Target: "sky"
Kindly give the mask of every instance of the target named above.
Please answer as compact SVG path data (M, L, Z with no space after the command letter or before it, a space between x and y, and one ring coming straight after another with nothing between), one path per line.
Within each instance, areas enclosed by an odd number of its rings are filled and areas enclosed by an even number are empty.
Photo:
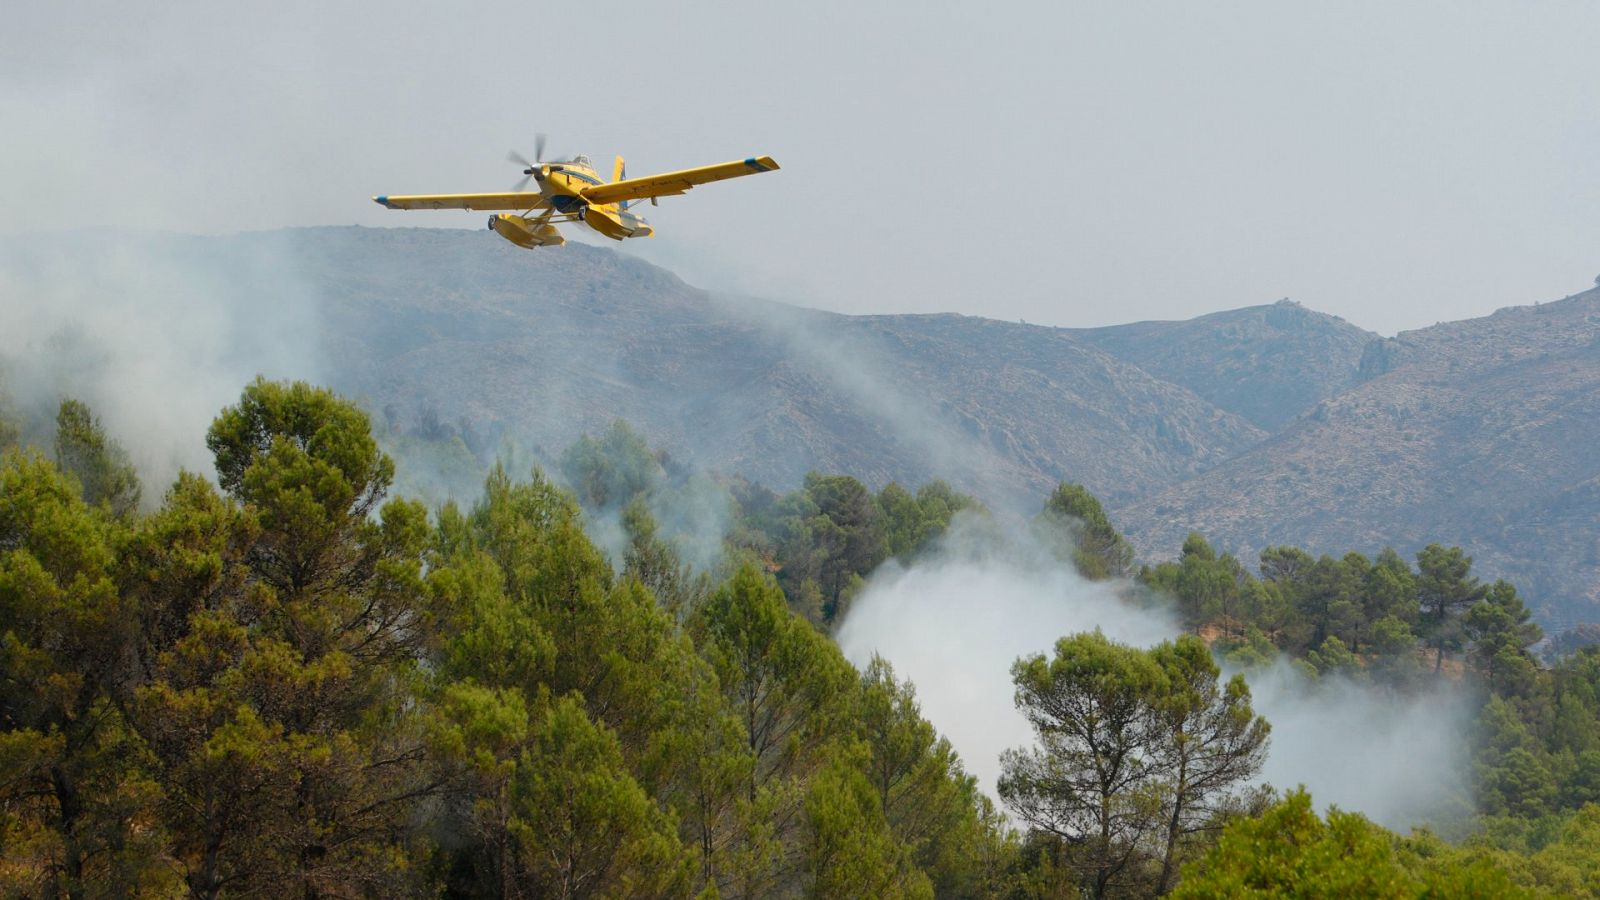
M121 228L211 233L333 223L391 227L482 227L483 213L385 211L372 194L507 190L521 177L506 151L531 152L536 132L548 132L552 154L626 155L631 175L768 153L783 171L700 188L648 210L659 236L619 246L707 288L853 313L955 312L1069 327L1187 316L1288 298L1386 334L1588 289L1600 267L1600 87L1592 60L1600 38L1600 4L1592 2L1282 2L748 3L120 2L21 3L0 32L0 233Z

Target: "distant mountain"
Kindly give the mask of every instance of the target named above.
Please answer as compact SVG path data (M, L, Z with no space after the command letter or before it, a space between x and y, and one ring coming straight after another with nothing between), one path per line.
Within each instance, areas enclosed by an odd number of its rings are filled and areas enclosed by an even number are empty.
M1123 501L1202 472L1267 436L1251 423L1062 331L961 316L846 316L712 296L651 265L608 250L573 243L557 252L529 253L485 233L443 230L331 228L296 230L270 239L286 239L298 271L326 300L322 326L330 378L337 387L408 418L431 406L451 420L462 414L483 430L508 432L553 452L621 417L678 457L785 489L811 469L850 472L876 485L941 477L1000 502L1037 503L1062 478L1078 479L1106 498Z
M1364 351L1378 336L1334 316L1316 312L1286 299L1276 303L1215 313L1184 321L1149 321L1116 326L1069 331L1072 336L1138 366L1156 376L1186 387L1223 409L1236 413L1269 432L1278 430L1319 401L1356 384Z
M167 255L172 270L208 261L205 280L235 313L216 317L231 333L217 352L249 356L252 316L278 278L294 296L316 363L307 374L356 398L407 433L460 423L485 455L507 437L548 461L574 440L623 418L676 458L785 489L811 470L852 473L874 486L942 477L1000 507L1032 512L1058 480L1080 481L1108 502L1114 519L1149 559L1175 555L1186 532L1198 529L1251 564L1266 543L1295 543L1321 554L1395 546L1408 554L1430 540L1465 546L1484 576L1511 578L1552 630L1600 616L1600 292L1383 338L1286 301L1179 321L1089 329L1046 328L957 315L848 316L707 294L656 267L608 249L572 243L557 251L525 252L484 231L319 228L207 238L143 236L137 253ZM52 246L51 272L71 273L71 253L114 253L120 267L128 251L70 239L0 244L25 265ZM204 316L182 330L210 328Z
M1265 543L1298 543L1318 552L1374 551L1390 543L1409 553L1429 541L1462 544L1474 555L1484 576L1514 579L1549 625L1593 617L1600 594L1600 396L1600 302L1595 293L1380 339L1343 321L1286 302L1190 319L1072 331L953 315L845 316L710 296L657 268L607 250L572 244L557 253L525 253L481 232L315 228L287 233L302 272L327 299L324 336L336 386L409 415L426 406L520 435L552 452L620 417L681 458L784 488L812 469L851 472L873 484L944 477L997 503L1035 504L1058 479L1080 480L1107 500L1120 526L1152 558L1173 554L1187 531L1197 528L1250 561Z
M1275 436L1215 469L1119 510L1119 520L1146 554L1173 554L1189 529L1204 531L1221 546L1251 554L1267 543L1299 543L1320 552L1378 549L1388 543L1410 553L1429 541L1463 545L1475 558L1481 572L1516 582L1549 627L1594 617L1600 597L1600 366L1600 290L1592 290L1561 301L1502 310L1490 316L1413 331L1368 346L1361 368L1365 381L1321 403Z

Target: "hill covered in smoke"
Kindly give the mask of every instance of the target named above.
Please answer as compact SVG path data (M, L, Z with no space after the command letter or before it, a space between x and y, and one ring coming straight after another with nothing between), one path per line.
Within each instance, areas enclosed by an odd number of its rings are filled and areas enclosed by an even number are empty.
M789 489L810 470L852 472L871 485L941 478L997 507L1024 510L1060 480L1078 481L1106 500L1117 522L1148 558L1172 556L1192 528L1249 562L1266 542L1294 541L1315 552L1376 551L1389 543L1408 555L1430 539L1462 544L1487 576L1515 579L1549 626L1591 619L1600 577L1600 461L1586 450L1596 442L1600 299L1594 293L1382 339L1342 320L1283 301L1181 321L1068 330L957 315L847 316L704 292L661 269L607 249L574 244L556 253L524 253L485 233L455 230L318 228L217 237L120 236L88 246L66 237L0 241L10 303L4 352L20 373L53 367L68 392L88 399L163 483L177 464L192 466L203 448L167 446L218 408L207 391L231 390L253 375L313 377L361 400L393 434L462 439L461 454L483 462L513 446L546 463L577 438L623 418L669 454L698 468ZM129 406L95 378L131 367L163 396ZM140 348L176 346L166 361Z
M941 477L999 503L1046 492L1063 477L1081 481L1102 495L1127 500L1192 476L1262 440L1264 431L1187 390L1054 329L959 316L846 316L708 294L657 268L611 251L576 244L558 253L525 253L473 231L314 229L287 233L301 273L326 294L322 331L330 383L407 423L435 408L450 421L462 415L482 434L510 433L529 446L557 449L622 417L680 459L780 488L796 485L808 470L849 471L873 484Z

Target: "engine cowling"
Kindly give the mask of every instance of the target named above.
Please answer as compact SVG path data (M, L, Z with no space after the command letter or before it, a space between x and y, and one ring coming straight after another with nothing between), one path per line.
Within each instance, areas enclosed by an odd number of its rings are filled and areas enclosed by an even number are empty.
M490 217L488 227L507 240L519 246L529 249L544 246L559 246L565 244L565 239L554 225L547 223L541 224L522 216L507 214L497 214Z

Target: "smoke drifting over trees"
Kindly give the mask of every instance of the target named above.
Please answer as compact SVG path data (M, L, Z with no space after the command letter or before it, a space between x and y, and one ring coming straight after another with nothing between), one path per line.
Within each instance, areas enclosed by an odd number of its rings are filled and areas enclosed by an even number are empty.
M1167 606L1129 582L1091 581L1061 567L1050 550L1026 538L996 541L984 526L958 522L932 555L910 567L888 566L869 581L836 635L847 656L860 664L879 653L916 684L929 718L942 726L989 790L996 789L1000 753L1032 742L1026 721L1013 709L1009 665L1018 658L1049 652L1055 637L1098 630L1108 638L1138 647L1152 647L1183 633ZM1469 715L1462 698L1446 685L1413 697L1334 676L1314 682L1286 661L1246 670L1257 711L1275 725L1261 780L1284 788L1304 783L1318 801L1365 813L1391 827L1404 827L1460 811L1466 801L1465 749Z
M305 892L512 896L567 890L571 871L592 871L594 890L681 896L712 887L723 895L1022 896L1055 890L1142 893L1242 878L1238 847L1269 821L1311 843L1352 835L1415 884L1447 884L1469 869L1492 883L1559 893L1584 882L1600 768L1600 663L1582 651L1542 668L1529 651L1541 635L1514 586L1480 581L1462 548L1320 557L1284 545L1243 561L1192 534L1178 560L1141 567L1098 498L1069 482L1017 512L1008 498L817 471L786 492L676 458L621 421L560 448L530 447L445 405L380 411L275 373L318 371L315 313L268 240L223 260L166 247L153 264L130 238L81 270L47 247L7 246L5 291L0 342L6 403L0 406L0 629L7 638L3 697L5 890L93 895L131 889L202 896L288 883ZM1093 696L1056 663L1115 658L1129 708L1134 778L1097 788L1115 796L1118 828L1077 815L1093 790L1067 778L1075 748L1028 725L1058 726L1045 698ZM930 418L917 410L884 419L932 451L943 444ZM877 374L833 348L841 385L870 395ZM970 438L951 439L941 466L984 465ZM1388 834L1428 821L1461 845ZM1233 750L1208 759L1190 752L1196 734Z
M323 351L318 345L319 298L298 279L299 267L273 235L221 247L198 238L95 232L92 254L64 235L0 240L0 387L9 397L24 430L43 446L49 446L50 424L63 397L82 401L99 416L107 432L122 445L147 484L168 485L179 469L204 472L211 463L202 439L212 416L255 376L319 378Z

